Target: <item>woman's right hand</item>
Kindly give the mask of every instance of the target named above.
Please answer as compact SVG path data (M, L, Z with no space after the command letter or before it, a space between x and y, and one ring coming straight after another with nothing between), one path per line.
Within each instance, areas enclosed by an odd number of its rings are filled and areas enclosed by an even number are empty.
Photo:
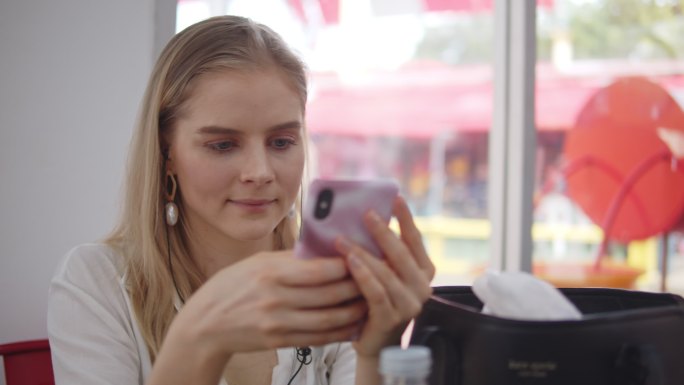
M176 317L167 336L180 335L185 344L190 343L210 356L223 356L227 359L232 353L270 349L288 346L313 346L350 339L358 330L359 321L363 319L367 311L367 305L361 298L357 285L350 276L343 258L297 259L291 251L260 253L223 269L210 278L187 302Z

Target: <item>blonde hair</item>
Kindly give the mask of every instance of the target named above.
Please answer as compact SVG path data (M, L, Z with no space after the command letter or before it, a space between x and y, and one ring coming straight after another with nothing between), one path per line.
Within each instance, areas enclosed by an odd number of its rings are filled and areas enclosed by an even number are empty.
M277 34L267 27L245 18L234 16L221 16L208 19L191 26L173 37L162 52L154 68L145 93L141 111L132 140L128 163L122 219L105 242L125 255L126 281L136 318L153 362L175 314L174 303L174 284L182 298L188 298L206 279L189 254L188 244L189 230L183 219L183 209L180 199L176 199L181 218L175 227L167 227L164 218L166 179L165 163L168 138L189 91L189 87L195 78L204 73L223 70L246 71L275 69L297 93L304 111L307 95L307 83L304 65ZM283 219L274 230L274 249L292 248L297 231L297 217L291 216Z

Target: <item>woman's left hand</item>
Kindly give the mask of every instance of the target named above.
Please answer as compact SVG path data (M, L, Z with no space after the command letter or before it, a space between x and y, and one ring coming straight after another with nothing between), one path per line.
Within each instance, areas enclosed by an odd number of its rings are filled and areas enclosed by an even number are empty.
M338 240L336 245L339 252L346 256L349 269L368 305L368 318L361 330L357 340L353 344L358 356L376 358L385 346L399 344L403 332L408 324L420 311L432 292L430 283L435 273L435 269L425 250L420 232L416 227L409 209L404 199L398 196L393 205L393 214L398 220L400 231L400 238L372 211L366 214L364 220L368 229L383 252L384 259L380 259L342 237Z

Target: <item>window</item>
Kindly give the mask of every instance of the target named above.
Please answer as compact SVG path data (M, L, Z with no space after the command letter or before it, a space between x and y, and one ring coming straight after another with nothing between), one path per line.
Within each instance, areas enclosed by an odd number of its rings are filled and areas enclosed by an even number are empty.
M491 2L447 1L272 0L259 2L258 8L253 1L214 1L184 0L178 2L178 29L207 16L226 13L246 16L270 26L282 35L300 53L310 69L311 89L307 113L307 125L314 147L311 163L315 174L324 177L390 177L397 180L412 209L438 271L435 283L470 283L475 273L483 268L488 258L487 184L488 132L491 124L492 96L493 15Z
M684 173L656 132L661 126L684 132L684 42L681 38L684 28L684 16L680 1L554 0L553 12L538 12L537 33L536 105L537 155L535 210L535 265L537 273L562 284L634 287L646 290L660 290L662 284L659 274L663 253L667 254L670 273L668 290L684 292L684 259L681 233L672 230L684 214Z
M526 7L527 2L449 0L263 0L257 6L250 0L179 0L178 5L178 28L212 15L229 13L247 16L271 26L298 50L311 69L311 95L307 112L308 129L318 155L314 155L315 174L328 177L392 177L400 181L439 273L433 284L469 284L496 257L508 261L513 253L496 240L517 226L524 234L527 218L532 218L533 271L559 285L628 286L649 290L662 289L658 273L665 260L670 274L668 290L684 292L684 235L674 230L684 214L684 164L672 160L662 139L653 135L660 125L683 132L684 73L684 15L679 1L603 0L537 0L536 39L518 32L529 27L520 22L495 35L495 5L515 10ZM502 210L489 199L508 193L497 190L502 179L515 178L490 163L494 113L495 47L511 48L535 46L536 54L535 77L521 81L509 72L496 79L515 88L535 83L534 128L537 135L522 142L536 142L528 172L533 190L532 208L505 213L508 225L500 231L487 218ZM630 174L655 151L664 154L640 176ZM509 164L516 155L511 140L499 162ZM623 269L601 282L598 267ZM600 135L607 118L618 132ZM629 178L637 180L623 191L624 199L614 199ZM647 131L645 140L632 133ZM607 215L612 203L617 215ZM628 272L643 271L630 278Z

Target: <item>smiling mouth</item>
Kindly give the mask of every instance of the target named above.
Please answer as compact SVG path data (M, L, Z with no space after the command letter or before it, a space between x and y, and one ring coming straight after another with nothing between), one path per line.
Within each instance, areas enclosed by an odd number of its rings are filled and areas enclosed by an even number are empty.
M252 207L261 207L266 206L275 202L276 202L276 199L238 199L236 200L229 200L230 203L236 204L241 206Z

